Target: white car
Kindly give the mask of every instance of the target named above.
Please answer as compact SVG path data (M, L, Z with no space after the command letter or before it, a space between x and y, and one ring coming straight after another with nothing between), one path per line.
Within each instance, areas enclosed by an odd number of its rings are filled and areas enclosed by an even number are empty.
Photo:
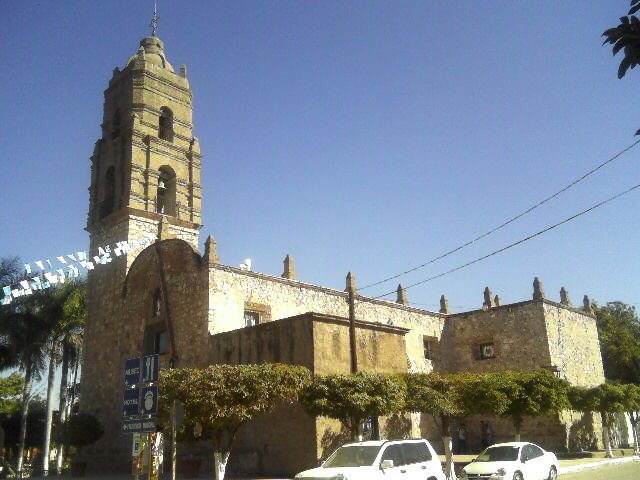
M439 458L427 440L420 440L374 441L369 441L347 444L340 447L319 467L299 473L295 476L296 480L408 480L445 480Z
M554 453L546 451L534 444L525 442L510 442L492 445L485 450L474 460L463 468L460 478L466 480L486 479L497 480L556 480L559 472L558 462Z

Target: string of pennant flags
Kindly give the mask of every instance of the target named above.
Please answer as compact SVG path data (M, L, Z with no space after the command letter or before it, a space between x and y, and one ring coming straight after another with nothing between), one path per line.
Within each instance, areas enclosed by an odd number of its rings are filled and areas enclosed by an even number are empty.
M108 245L98 247L97 255L89 256L85 250L55 257L53 263L51 259L39 260L24 264L25 272L27 277L14 285L7 285L2 287L3 296L0 305L9 305L15 299L26 295L30 295L39 290L43 290L59 284L64 284L66 280L79 277L81 269L90 271L101 265L105 265L112 262L114 258L120 257L141 250L153 242L157 237L152 234L146 234L142 239L129 241L125 240Z

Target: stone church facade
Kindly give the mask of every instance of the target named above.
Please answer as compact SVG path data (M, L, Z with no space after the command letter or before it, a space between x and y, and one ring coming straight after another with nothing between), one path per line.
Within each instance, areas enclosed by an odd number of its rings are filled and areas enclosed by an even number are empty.
M140 47L122 70L116 68L104 94L102 133L91 158L90 200L87 227L92 252L104 245L156 236L157 240L136 255L122 256L89 272L87 297L89 316L85 332L85 354L82 372L81 410L98 416L106 431L98 443L82 452L95 470L127 472L130 466L131 438L122 433L123 364L127 358L159 352L162 367L202 367L214 363L284 362L306 366L316 374L349 372L348 302L346 292L305 283L297 278L292 257L286 256L282 275L270 275L220 263L214 238L207 237L204 253L198 252L202 191L200 172L202 159L198 139L193 136L192 95L184 65L176 72L165 56L163 42L155 35L141 40ZM486 290L484 306L475 311L451 315L443 297L439 313L411 307L400 289L396 303L360 296L356 300L358 362L361 369L389 373L413 371L463 372L552 369L574 385L593 386L604 381L596 324L587 300L584 307L572 308L565 291L559 303L547 300L537 282L532 300L500 306ZM315 465L341 437L335 422L309 417L296 406L257 420L241 429L230 468L256 474L288 474ZM523 437L552 448L567 448L575 415L568 412L558 417L524 424ZM437 431L430 419L412 415L400 433L393 422L383 422L382 434L429 437L438 449ZM196 454L200 447L205 462L212 456L204 446L194 446ZM470 432L472 448L480 440ZM470 418L470 431L477 427Z

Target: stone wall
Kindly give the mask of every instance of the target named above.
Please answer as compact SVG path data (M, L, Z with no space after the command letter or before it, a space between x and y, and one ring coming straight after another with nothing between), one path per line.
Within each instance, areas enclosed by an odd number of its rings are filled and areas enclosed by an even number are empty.
M306 314L287 319L209 336L209 362L235 364L277 362L306 366L315 374L349 373L350 369L349 324L347 319L326 315ZM283 405L271 413L249 422L240 429L229 463L229 472L256 475L292 475L302 470L316 466L319 458L325 457L347 438L338 421L322 418L314 419L305 413L299 406ZM405 350L404 337L407 332L402 328L358 322L356 332L359 369L389 373L407 372L407 365L404 357L397 353ZM383 430L387 427L389 422L382 420Z
M211 264L209 275L209 307L208 318L210 334L245 328L244 311L247 304L269 307L271 321L294 316L309 312L344 317L348 316L347 294L343 292L264 274L242 270L219 264ZM410 329L406 339L406 360L411 371L431 371L434 367L433 362L424 358L423 336L433 336L439 339L447 316L395 303L358 296L356 303L356 318L360 321L401 327Z
M145 331L172 329L174 342L167 353L160 355L160 368L167 368L172 352L178 366L207 366L207 269L198 253L188 244L180 240L169 240L153 244L142 252L133 263L125 281L117 281L121 276L113 270L119 268L123 274L124 262L101 266L89 274L90 314L86 332L86 355L83 365L81 410L97 416L104 425L105 434L95 445L84 449L83 454L94 471L127 471L130 465L131 436L121 433L121 417L124 386L124 360L153 352L145 350ZM154 313L154 294L160 291L162 300L158 313ZM166 319L171 318L171 325Z

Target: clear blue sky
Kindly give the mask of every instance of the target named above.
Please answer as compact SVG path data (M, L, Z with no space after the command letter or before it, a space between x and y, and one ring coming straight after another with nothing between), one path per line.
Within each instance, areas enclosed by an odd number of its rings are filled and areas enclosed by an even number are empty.
M618 62L599 35L627 11L628 1L463 1L277 1L159 1L159 34L174 67L186 64L194 98L194 123L203 153L203 241L209 232L216 237L222 262L235 265L251 257L255 271L280 275L285 254L293 254L301 281L343 289L346 272L355 271L360 287L422 263L486 231L544 198L632 143L640 122L637 98L640 71L631 71L621 82L616 76ZM103 94L114 67L123 67L148 32L153 2L137 0L44 2L9 0L0 3L0 154L2 158L0 256L19 255L26 263L88 248L86 232L90 155L101 130ZM508 303L531 298L533 276L541 277L548 297L558 301L560 286L565 286L578 306L585 293L602 303L613 300L640 303L637 278L640 262L638 246L640 190L503 254L407 291L412 305L435 310L442 292L456 311L480 308L485 285ZM640 145L607 168L516 223L446 259L399 279L363 292L375 296L453 268L561 220L640 182Z

